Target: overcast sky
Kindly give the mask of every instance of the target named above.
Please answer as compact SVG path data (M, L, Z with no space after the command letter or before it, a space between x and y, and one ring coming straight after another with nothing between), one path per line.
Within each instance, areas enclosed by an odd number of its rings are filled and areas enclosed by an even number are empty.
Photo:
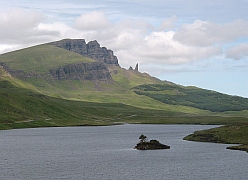
M179 84L184 85L190 85L213 90L233 95L248 97L248 0L151 0L121 0L119 1L109 0L8 0L1 0L0 7L0 54L18 49L65 38L79 38L87 40L85 41L97 40L101 45L113 50L118 59L121 66L125 68L139 63L141 72L146 72L153 76Z

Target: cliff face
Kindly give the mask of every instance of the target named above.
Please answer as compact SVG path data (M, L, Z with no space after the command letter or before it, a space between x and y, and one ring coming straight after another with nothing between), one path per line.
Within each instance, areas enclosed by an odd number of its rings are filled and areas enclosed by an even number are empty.
M49 69L48 67L47 72L38 73L40 72L37 69L32 71L27 72L27 71L11 69L7 63L0 63L3 68L13 76L21 79L36 78L48 79L59 80L70 80L74 79L81 80L102 81L109 82L114 82L109 71L107 65L108 64L119 66L117 57L114 54L112 50L109 50L105 47L101 47L97 41L91 41L86 43L84 39L64 39L64 40L48 43L49 44L69 51L74 52L86 57L96 60L96 62L88 63L83 62L73 63L63 66L56 66L59 68ZM42 60L39 56L35 56L34 60L38 62ZM54 53L49 51L48 55Z
M96 80L112 82L112 78L109 71L108 70L107 66L103 63L99 62L94 62L92 63L78 63L70 64L60 68L52 70L50 70L50 74L52 75L53 79L60 80L70 80L74 79L79 80L87 80L96 81Z
M105 47L100 47L100 44L96 41L91 41L86 44L85 40L83 39L64 39L64 40L48 43L51 45L68 50L72 52L75 52L80 54L83 56L88 57L95 60L108 64L113 64L119 66L117 57L114 54L112 50L109 50Z
M36 72L25 72L22 70L13 70L3 63L0 63L1 67L13 76L21 79L38 78L44 79L65 80L81 80L100 81L111 82L113 81L109 71L107 67L104 63L100 62L94 62L92 63L77 63L66 65L66 66L55 69L51 69L48 73L42 74L40 74Z

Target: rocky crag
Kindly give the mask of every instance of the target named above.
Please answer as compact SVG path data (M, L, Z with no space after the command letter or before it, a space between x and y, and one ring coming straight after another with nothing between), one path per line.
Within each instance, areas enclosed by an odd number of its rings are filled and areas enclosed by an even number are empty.
M98 62L94 62L92 63L76 63L67 65L61 68L50 70L50 74L52 75L53 79L60 80L89 80L94 81L98 80L103 81L112 81L112 78L109 71L107 67L104 63Z
M83 56L88 57L95 60L102 62L106 64L113 64L119 66L117 57L114 55L113 51L108 49L105 47L100 47L100 45L96 40L86 43L84 39L66 39L58 41L49 43L51 45L68 50L72 52L75 52L80 54Z
M107 67L104 63L100 62L94 62L92 63L75 63L64 66L56 69L52 69L48 72L44 74L41 74L34 71L32 72L25 72L22 70L14 70L10 68L5 64L4 63L0 63L1 67L8 72L12 76L16 77L20 79L39 78L43 79L64 80L81 80L100 81L111 82L113 81L109 71Z
M135 71L139 71L138 67L138 63L137 63L134 70L131 65L129 68L129 70Z
M59 80L83 80L98 81L113 82L110 72L107 65L112 65L120 67L117 57L114 55L113 51L108 49L105 47L101 47L99 43L95 40L87 43L84 39L63 39L63 40L47 43L47 45L52 45L59 48L80 54L80 55L96 60L96 62L88 63L74 63L66 65L65 66L52 69L48 69L47 72L42 74L35 70L27 72L22 70L18 70L12 69L8 66L8 63L0 62L0 64L11 76L23 79L35 78ZM133 70L131 66L129 70L138 71L138 62ZM115 72L118 73L118 71Z
M38 73L35 71L29 72L25 72L22 70L13 70L6 64L0 61L0 65L8 72L13 76L21 79L36 78L60 80L83 80L98 81L113 82L112 78L107 66L109 64L119 66L117 57L114 55L113 51L108 49L105 47L100 47L100 44L96 41L91 41L86 43L84 39L65 39L63 40L49 43L47 44L51 45L68 50L72 52L78 53L83 56L96 60L96 62L90 63L77 63L69 64L63 67L60 67L56 69L50 69L47 73L43 74Z

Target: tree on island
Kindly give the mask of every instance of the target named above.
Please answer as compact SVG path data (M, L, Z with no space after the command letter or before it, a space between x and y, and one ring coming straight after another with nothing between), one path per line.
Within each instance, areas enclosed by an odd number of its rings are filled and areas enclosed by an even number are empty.
M135 147L136 149L141 150L147 150L162 149L170 149L170 146L162 144L157 140L152 140L148 141L147 137L145 135L141 134L139 138L140 140L140 141Z
M141 134L139 138L141 143L146 142L147 141L147 137L145 135Z

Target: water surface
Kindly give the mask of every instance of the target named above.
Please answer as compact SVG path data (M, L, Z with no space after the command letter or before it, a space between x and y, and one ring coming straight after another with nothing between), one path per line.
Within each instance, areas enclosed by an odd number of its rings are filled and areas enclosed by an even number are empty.
M248 179L248 157L246 152L227 150L225 149L228 145L210 143L188 142L181 139L187 135L197 130L210 128L215 126L191 125L122 125L118 126L98 127L75 127L27 129L0 131L0 179L26 179L87 179L91 180L102 179L125 179L129 180L140 179L148 180L153 179ZM138 137L144 133L149 139L156 139L163 143L171 146L170 150L161 150L141 151L132 149L138 141Z

